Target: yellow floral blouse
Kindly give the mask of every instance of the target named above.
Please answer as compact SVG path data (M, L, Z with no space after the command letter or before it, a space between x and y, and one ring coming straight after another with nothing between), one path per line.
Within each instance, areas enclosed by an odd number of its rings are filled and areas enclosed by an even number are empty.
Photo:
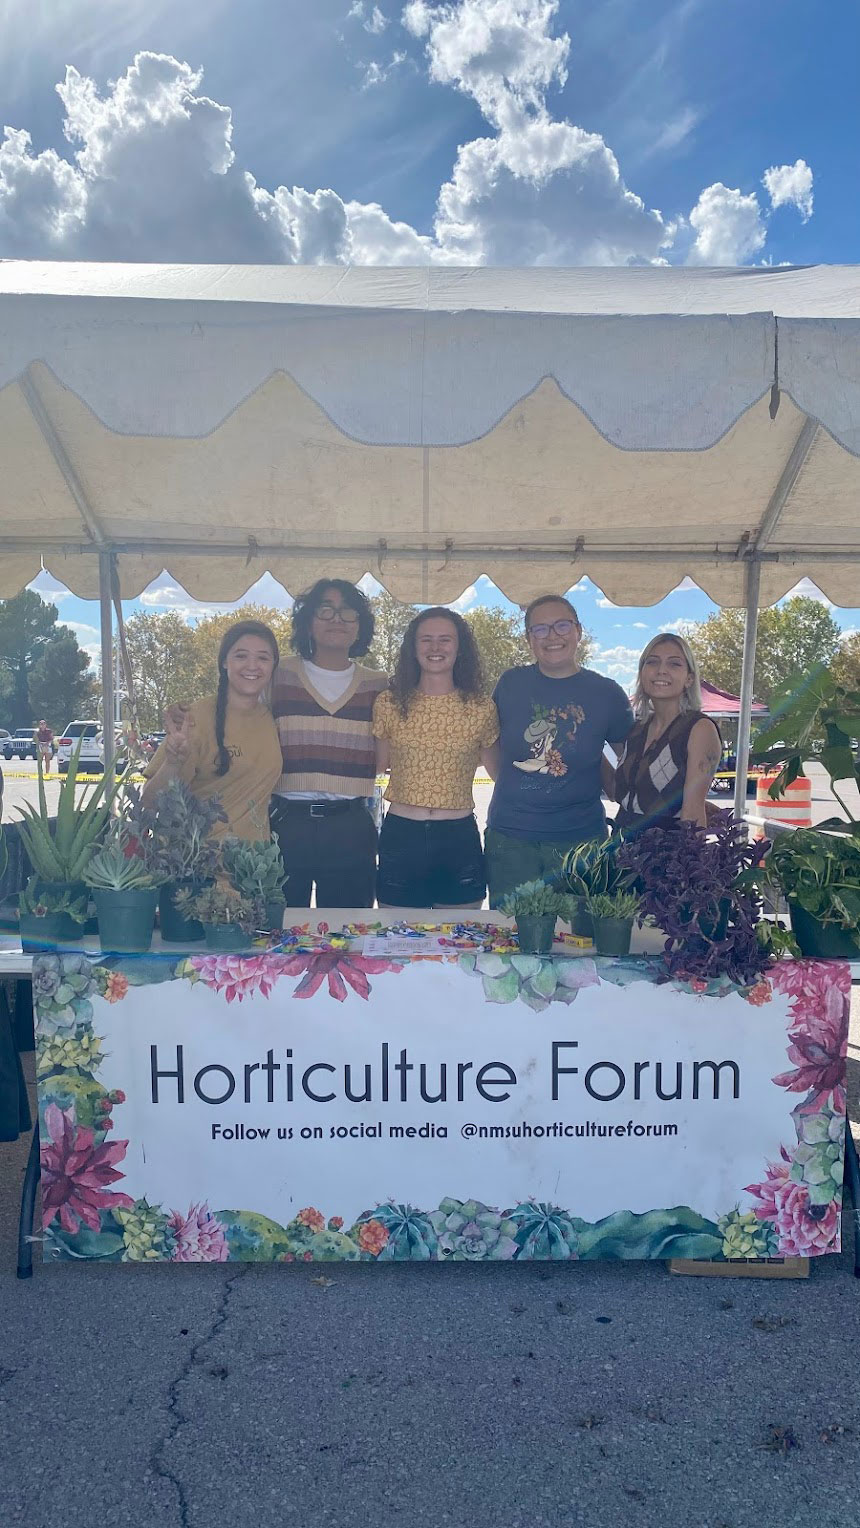
M499 721L495 704L490 698L464 697L457 691L443 695L425 695L417 691L410 699L408 714L404 719L390 691L384 691L375 700L373 715L373 736L389 741L391 758L390 779L385 795L389 802L431 808L470 811L473 807L473 780L482 749L490 747L499 737Z

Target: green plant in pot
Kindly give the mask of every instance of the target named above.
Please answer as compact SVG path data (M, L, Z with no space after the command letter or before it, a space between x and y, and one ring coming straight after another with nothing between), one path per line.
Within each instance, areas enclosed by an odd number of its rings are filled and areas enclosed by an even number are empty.
M582 937L593 937L591 917L587 904L590 897L612 895L615 891L625 889L631 877L619 869L616 859L618 840L609 838L604 839L586 841L572 847L564 857L561 875L562 886L568 890L567 907L572 932Z
M765 892L781 893L787 901L793 932L801 953L808 957L857 959L860 954L860 834L822 833L808 828L776 836L763 863L747 872L747 878Z
M106 842L92 857L84 873L85 882L91 889L96 908L102 949L122 953L140 953L150 950L160 882L148 865L141 841L130 829L128 823L117 820Z
M277 838L273 837L266 841L252 841L226 836L221 842L221 862L224 873L232 886L244 896L264 905L263 926L273 931L281 931L285 904L283 888L287 878Z
M515 920L520 951L525 954L542 955L551 952L557 918L565 912L565 897L553 886L542 880L535 880L518 885L500 902L500 911Z
M596 893L586 898L586 907L592 921L594 943L598 954L621 956L629 954L634 920L640 911L641 899L635 892L618 890L610 893Z
M218 798L200 801L181 780L173 780L157 797L155 819L148 842L147 857L149 868L161 884L159 899L159 916L162 939L183 944L203 940L203 926L197 918L183 915L180 905L179 892L193 896L214 880L220 866L220 845L213 832L217 825L227 821ZM188 906L187 896L181 906Z
M207 949L219 952L243 951L249 948L263 920L264 906L260 900L244 895L222 879L197 890L183 889L176 893L177 908L184 917L198 921L203 927Z
M19 900L22 937L58 942L80 941L86 919L89 894L83 875L104 833L115 800L123 786L123 779L105 775L95 784L85 788L80 800L75 799L81 743L70 757L67 775L60 780L55 826L51 829L41 758L38 762L38 806L28 803L20 807L19 835L34 873Z
M860 836L860 822L854 819L849 806L840 794L839 783L850 779L860 788L860 764L851 744L860 734L860 692L837 684L826 667L820 663L807 672L793 674L771 697L771 714L768 726L755 735L752 756L754 763L780 769L767 793L775 800L802 774L804 763L810 760L818 761L828 773L831 792L845 814L845 818L830 818L818 824L818 828Z

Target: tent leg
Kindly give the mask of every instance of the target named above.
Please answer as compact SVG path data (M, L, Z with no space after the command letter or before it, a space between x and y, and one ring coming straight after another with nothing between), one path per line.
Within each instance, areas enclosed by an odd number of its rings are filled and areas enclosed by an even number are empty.
M114 704L114 677L112 611L112 596L115 572L115 554L109 549L99 549L99 585L101 640L101 665L104 759L105 774L113 774L115 749Z
M756 557L746 563L746 605L737 743L734 806L735 820L742 821L746 811L746 796L757 635L761 564Z

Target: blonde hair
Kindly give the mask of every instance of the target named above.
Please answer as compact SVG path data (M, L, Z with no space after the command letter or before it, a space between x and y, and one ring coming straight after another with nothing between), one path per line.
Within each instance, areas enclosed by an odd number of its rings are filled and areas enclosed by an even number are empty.
M650 698L644 694L641 678L644 665L656 647L663 642L671 642L675 644L683 656L692 679L680 698L680 712L702 709L701 681L696 659L687 641L676 633L664 632L657 635L649 641L640 656L638 668L637 681L632 703L635 717L639 720L645 720L654 712Z

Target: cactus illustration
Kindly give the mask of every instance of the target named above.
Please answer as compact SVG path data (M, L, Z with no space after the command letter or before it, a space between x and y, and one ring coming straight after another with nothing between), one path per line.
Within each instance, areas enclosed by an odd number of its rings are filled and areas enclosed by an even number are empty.
M775 1227L770 1221L759 1219L754 1211L741 1213L739 1206L719 1218L717 1225L722 1238L722 1254L727 1260L766 1258L776 1256L778 1249L778 1239Z
M361 1236L362 1226L369 1227L371 1223L387 1232L387 1242L376 1255L379 1260L405 1260L428 1261L438 1256L438 1238L429 1215L409 1205L400 1205L390 1202L362 1213L350 1231L350 1237L362 1247L362 1240L368 1245L367 1239Z
M145 1197L135 1201L130 1208L115 1208L113 1212L122 1229L124 1244L123 1261L162 1261L171 1259L176 1246L176 1236L169 1223L168 1216L157 1206L150 1205Z
M568 1212L552 1204L529 1201L518 1205L504 1217L516 1225L515 1239L518 1249L516 1256L518 1260L535 1259L569 1260L577 1257L575 1226Z

